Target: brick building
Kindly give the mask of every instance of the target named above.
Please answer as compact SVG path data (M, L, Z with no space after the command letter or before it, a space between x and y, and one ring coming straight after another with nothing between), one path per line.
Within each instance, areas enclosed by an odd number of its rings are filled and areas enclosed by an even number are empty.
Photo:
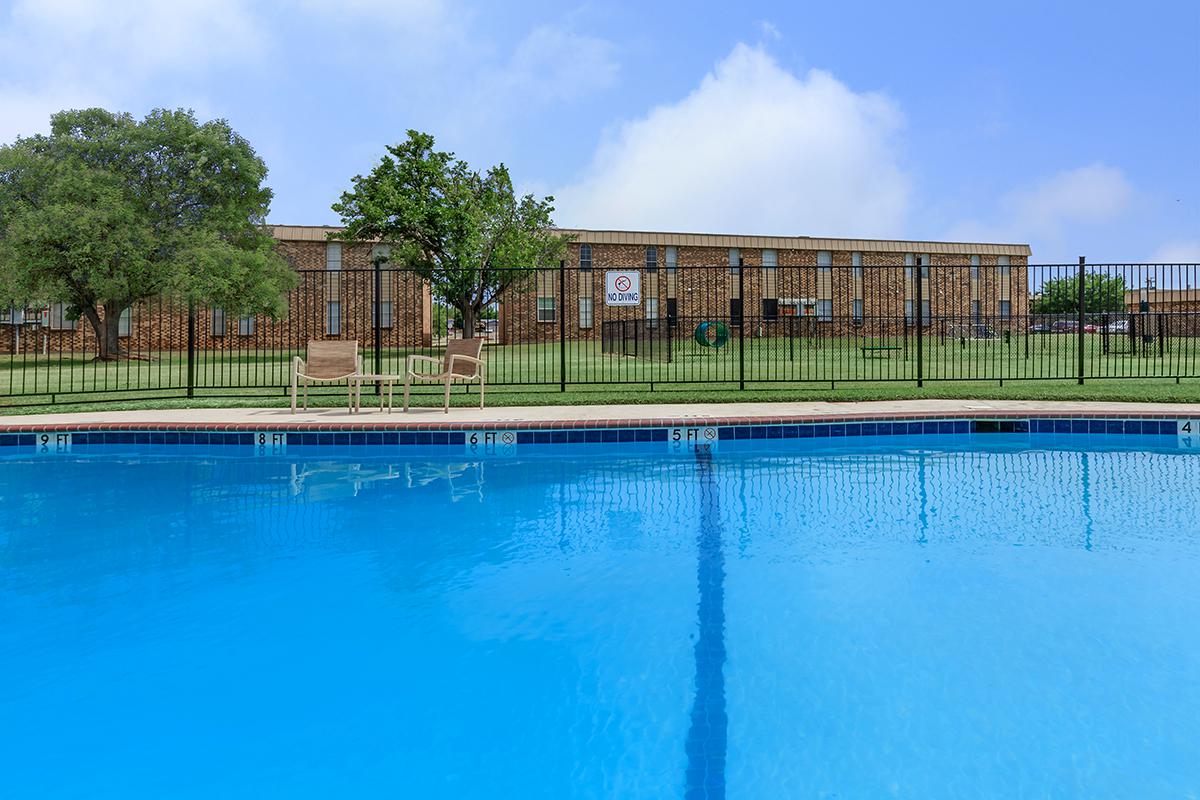
M299 274L299 286L290 294L287 314L277 321L262 315L236 318L215 307L196 309L195 347L205 350L292 350L312 339L356 339L365 344L373 342L374 257L388 255L385 244L329 242L327 236L338 228L314 226L271 226L279 251ZM0 310L0 353L88 353L96 350L93 328L84 320L70 320L62 303L45 308ZM383 269L381 277L381 324L384 347L430 346L431 340L431 304L428 284L403 269ZM125 350L133 353L187 349L188 310L154 300L134 305L119 320L119 333Z
M926 325L947 324L1010 327L1029 313L1027 268L1030 251L1028 245L898 241L577 230L563 230L573 237L562 276L557 269L544 271L503 298L500 307L500 341L509 343L534 342L557 337L561 312L568 339L598 339L604 322L616 320L672 321L688 336L698 320L723 320L736 324L744 317L760 334L771 335L789 325L795 331L794 318L804 318L806 331L838 336L865 326L877 333L892 333L916 322L917 274L921 274L921 316ZM605 271L634 270L640 274L641 302L638 306L605 306Z
M564 270L541 271L500 299L497 344L557 340L561 313L564 333L571 340L600 339L603 322L618 320L672 321L684 336L702 320L722 320L736 325L745 317L762 336L796 330L792 319L803 318L807 332L836 336L868 328L875 334L893 333L915 323L919 273L922 317L927 325L970 324L1004 327L1028 314L1027 264L1030 251L1027 245L865 240L578 230L563 230L572 237ZM279 251L300 275L299 287L290 294L287 315L278 321L263 316L235 318L214 307L196 310L195 344L199 350L292 351L311 339L356 339L365 344L373 342L374 257L388 255L386 244L329 242L334 227L273 225ZM94 334L86 322L69 320L61 303L45 309L0 311L0 353L43 352L95 352ZM433 342L433 304L427 283L402 269L382 270L381 323L385 348L429 347ZM151 300L126 311L119 324L126 351L147 352L187 348L188 311ZM635 269L640 275L641 303L636 306L605 306L605 272Z
M1164 289L1149 288L1125 290L1125 308L1128 314L1124 322L1125 329L1131 336L1146 335L1171 337L1176 336L1187 336L1192 337L1200 335L1200 288Z

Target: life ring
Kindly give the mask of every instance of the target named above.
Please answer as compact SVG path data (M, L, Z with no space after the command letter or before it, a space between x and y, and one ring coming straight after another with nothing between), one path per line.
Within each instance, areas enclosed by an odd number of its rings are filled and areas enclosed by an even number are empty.
M694 334L694 341L702 347L719 348L727 344L730 337L729 327L723 321L706 321L699 324L696 328ZM713 336L710 340L709 330L713 330Z

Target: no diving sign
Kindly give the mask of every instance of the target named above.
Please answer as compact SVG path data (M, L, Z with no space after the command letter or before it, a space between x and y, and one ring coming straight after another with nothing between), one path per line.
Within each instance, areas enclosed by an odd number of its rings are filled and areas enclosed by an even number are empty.
M668 430L668 452L688 452L697 450L709 452L716 452L719 441L719 430L714 427L687 427L685 428L672 428Z
M610 306L640 306L640 273L636 271L608 271L605 274L606 278L605 305Z

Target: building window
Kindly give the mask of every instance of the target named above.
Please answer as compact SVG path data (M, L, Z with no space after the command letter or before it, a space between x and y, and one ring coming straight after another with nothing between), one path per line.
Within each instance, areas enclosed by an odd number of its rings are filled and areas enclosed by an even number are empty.
M1011 268L1010 267L1010 258L1007 256L999 256L997 260L998 271L1000 279L1007 281L1010 277Z
M999 300L999 312L1001 320L1009 320L1011 316L1011 300Z
M728 256L730 274L734 276L738 275L740 271L741 260L740 251L738 248L730 248Z
M777 251L765 248L762 252L762 293L764 301L777 299L778 295L778 268Z
M132 308L125 308L122 312L118 319L118 337L127 337L131 335L132 312Z
M394 272L387 269L386 265L390 260L390 245L374 245L372 249L372 264L379 263L381 266L379 308L379 320L375 321L375 306L372 302L372 324L382 329L390 329L393 324L393 286Z
M222 337L226 335L227 325L227 319L224 309L218 308L212 309L212 335L215 337Z
M852 308L853 322L856 324L862 324L864 320L864 300L855 298L852 302Z
M833 316L832 287L832 253L828 251L819 251L817 255L817 297L815 309L816 318L820 321L831 321Z
M371 251L372 267L377 262L382 266L386 266L390 259L390 245L381 244L373 246Z
M556 321L556 299L555 284L556 272L549 270L542 270L537 273L537 322L546 323Z
M678 315L677 300L674 296L667 298L667 319L669 325L673 325L676 323Z
M646 271L655 273L658 269L658 250L656 246L647 246L644 252L644 262Z
M388 329L392 328L393 322L393 308L392 301L388 300L381 300L379 304L379 311L380 319L377 327L384 329ZM374 314L375 310L373 304L372 310L373 324L374 322Z
M252 316L244 316L239 319L238 326L238 332L240 336L246 336L253 335L255 331L255 318Z
M659 306L657 298L650 297L646 299L646 317L651 327L657 327Z
M981 300L971 300L971 310L972 322L977 325L981 323L982 319L981 306Z
M343 252L341 243L329 242L326 246L326 334L332 336L341 336L341 313L340 301L342 257ZM241 323L239 323L239 335L248 335L241 330Z
M581 244L580 248L579 263L579 269L582 271L591 271L593 267L592 246L589 244Z
M329 300L326 304L326 331L328 335L335 336L341 335L341 315L340 300Z
M863 272L862 253L857 251L851 253L852 269L852 277L857 280L861 280L863 276Z
M678 260L677 247L673 246L667 246L665 249L665 257L666 267L668 274L673 274L677 270Z
M970 258L970 280L973 282L978 282L980 273L981 259L979 255L972 255Z
M52 330L75 330L78 326L78 321L69 319L67 315L67 304L63 303L55 303L50 306L49 311L48 327Z
M930 318L930 301L924 298L921 303L922 317L922 326L929 326L931 321ZM905 317L908 324L915 324L914 311L914 301L910 299L905 299Z
M579 327L582 329L593 327L593 299L590 297L580 297L578 301L579 317Z
M732 298L729 302L729 308L730 324L736 326L742 325L742 300L739 298Z

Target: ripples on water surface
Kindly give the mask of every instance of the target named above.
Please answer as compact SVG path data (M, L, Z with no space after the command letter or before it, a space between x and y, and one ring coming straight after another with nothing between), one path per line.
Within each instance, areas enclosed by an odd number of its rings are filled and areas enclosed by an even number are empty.
M1197 457L1169 451L968 449L959 450L723 451L711 458L611 451L487 460L356 451L334 456L239 459L211 455L0 458L0 795L7 797L730 797L1189 797L1200 793L1200 468Z

